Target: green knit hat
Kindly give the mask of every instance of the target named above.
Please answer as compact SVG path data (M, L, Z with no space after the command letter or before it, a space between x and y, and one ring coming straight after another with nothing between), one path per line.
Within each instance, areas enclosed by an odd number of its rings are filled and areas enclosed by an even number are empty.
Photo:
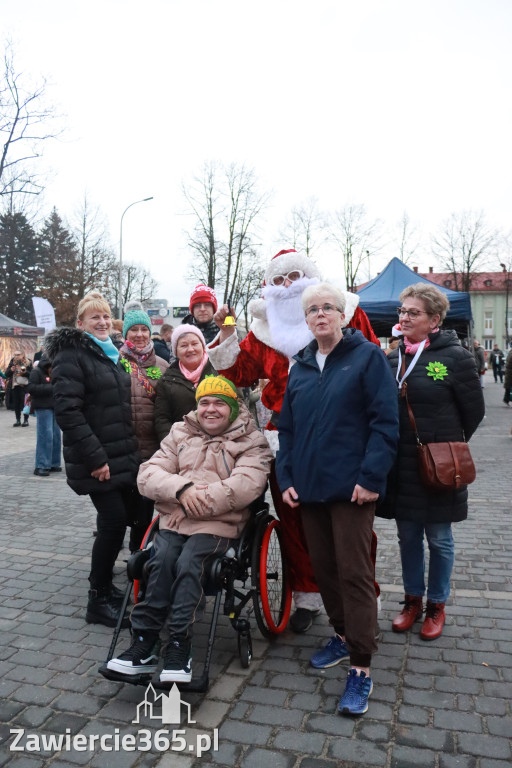
M148 315L142 310L134 310L126 313L124 318L123 329L123 337L125 338L128 331L132 326L140 324L146 325L151 332L151 321Z
M239 409L238 396L234 384L226 378L220 375L207 375L200 383L196 390L196 401L199 401L201 397L210 396L221 399L229 405L231 410L229 420L230 423L234 422L239 413Z

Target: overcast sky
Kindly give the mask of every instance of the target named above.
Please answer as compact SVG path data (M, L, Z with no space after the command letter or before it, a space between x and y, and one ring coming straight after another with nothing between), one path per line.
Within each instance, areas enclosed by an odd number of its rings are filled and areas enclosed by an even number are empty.
M0 0L0 32L13 40L18 71L49 78L48 97L63 114L64 136L45 149L45 162L54 174L44 197L45 213L55 205L63 217L70 217L86 192L108 217L113 244L118 247L120 214L132 201L152 195L155 200L133 207L123 219L123 258L145 264L160 282L159 294L176 304L187 302L189 285L184 280L187 253L182 231L187 224L179 185L199 171L204 161L243 162L255 169L263 189L273 189L272 206L267 215L262 250L265 261L286 244L277 239L278 228L292 207L315 195L321 208L336 209L349 202L365 204L370 214L392 226L404 213L427 234L452 213L466 208L483 209L492 223L510 231L512 204L512 101L510 87L512 68L512 1L503 0L241 0L26 0L16 3ZM328 278L341 278L333 249L324 249L320 264ZM425 252L418 265L424 270L436 262ZM384 263L396 253L387 248ZM372 264L373 275L381 264Z

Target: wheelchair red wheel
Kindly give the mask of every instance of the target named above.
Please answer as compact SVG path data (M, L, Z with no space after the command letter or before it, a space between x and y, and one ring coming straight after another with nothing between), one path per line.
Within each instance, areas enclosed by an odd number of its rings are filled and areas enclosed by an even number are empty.
M263 530L260 527L253 551L252 574L252 583L256 590L253 598L256 620L259 628L263 635L268 637L283 632L287 624L290 613L292 596L285 562L282 554L280 522L275 519L271 519Z

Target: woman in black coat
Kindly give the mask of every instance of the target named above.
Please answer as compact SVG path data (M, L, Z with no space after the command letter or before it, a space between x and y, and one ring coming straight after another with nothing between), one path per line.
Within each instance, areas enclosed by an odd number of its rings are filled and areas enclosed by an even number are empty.
M56 417L63 434L65 465L68 485L79 495L89 495L97 511L97 535L94 541L89 579L90 587L86 622L115 626L119 614L120 598L118 591L112 586L113 567L124 538L127 521L130 517L140 457L132 427L131 406L131 378L119 362L119 352L110 339L111 323L110 307L100 293L92 292L83 298L78 307L77 329L63 328L50 335L46 343L46 351L51 363Z
M427 591L426 615L420 635L425 640L433 640L442 633L445 617L444 606L450 592L450 579L455 558L451 524L467 518L467 487L451 491L434 492L423 487L419 475L416 440L410 421L405 398L400 396L404 381L421 442L468 441L484 416L484 403L474 357L459 344L456 332L439 330L449 306L446 296L434 286L419 283L405 289L400 296L399 329L403 335L398 349L389 354L388 359L399 388L400 438L397 459L389 477L386 500L376 513L381 516L396 519L401 557L405 596L404 608L393 622L392 629L397 632L407 631L423 613L423 596L425 592L424 536L426 535L430 554Z

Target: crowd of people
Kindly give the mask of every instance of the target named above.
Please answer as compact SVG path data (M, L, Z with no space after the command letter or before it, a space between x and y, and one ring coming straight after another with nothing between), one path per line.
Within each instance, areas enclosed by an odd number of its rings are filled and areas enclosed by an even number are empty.
M116 626L123 596L113 582L114 565L130 525L130 550L137 551L155 510L160 516L143 599L131 610L132 644L108 665L123 676L157 671L160 630L166 625L169 635L160 680L186 682L190 681L193 627L203 595L202 575L210 559L227 550L247 522L249 504L264 491L268 480L283 533L283 547L296 605L289 625L295 633L305 633L324 609L334 632L325 645L311 655L310 666L321 670L348 660L349 669L337 708L342 715L366 713L372 688L371 660L378 647L378 585L375 572L377 540L373 527L375 516L396 520L405 596L403 608L392 622L394 632L406 632L422 617L421 639L434 640L442 633L455 553L451 525L467 518L467 486L435 491L425 485L418 467L417 442L468 442L484 415L480 363L460 343L455 332L441 328L449 305L444 293L434 286L416 284L401 293L392 347L384 354L357 297L323 281L317 268L309 258L291 249L278 252L267 267L260 297L249 306L254 320L245 338L237 328L232 307L218 305L214 290L202 284L193 289L189 314L178 327L162 326L159 338L152 338L150 319L140 306L131 307L115 330L109 305L99 292L86 294L78 306L76 328L59 328L46 338L43 356L31 371L31 362L17 353L8 367L18 427L27 392L37 419L36 476L61 471L61 430L67 483L77 494L89 496L96 510L96 528L91 557L86 622ZM257 425L248 410L241 388L252 388L249 406L261 395L260 410L268 414L268 424ZM503 354L498 348L492 361L494 374L502 379ZM429 569L425 575L425 537L429 551Z

